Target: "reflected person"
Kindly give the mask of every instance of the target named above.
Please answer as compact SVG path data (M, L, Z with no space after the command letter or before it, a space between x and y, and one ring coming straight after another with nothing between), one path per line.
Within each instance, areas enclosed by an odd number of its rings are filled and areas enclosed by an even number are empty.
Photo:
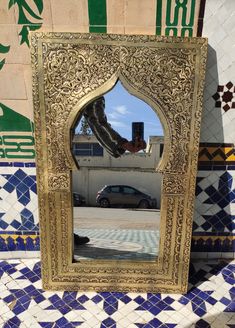
M146 142L136 136L135 140L129 141L118 134L111 126L107 121L107 117L105 113L105 97L101 96L86 106L83 112L83 114L89 125L93 133L102 146L106 149L109 154L114 157L117 158L124 154L126 150L132 153L135 153L146 148ZM74 239L75 245L80 245L85 244L89 242L89 238L80 236L74 234Z

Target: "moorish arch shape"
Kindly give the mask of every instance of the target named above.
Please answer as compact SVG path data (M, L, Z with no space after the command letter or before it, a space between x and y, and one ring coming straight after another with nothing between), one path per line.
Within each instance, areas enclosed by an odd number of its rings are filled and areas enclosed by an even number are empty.
M161 173L164 169L164 165L167 161L167 158L169 146L170 127L166 118L164 114L164 110L160 107L159 103L154 102L147 96L137 87L135 87L131 84L125 78L121 73L121 68L113 76L111 79L94 91L88 94L88 97L85 98L92 102L95 98L105 94L111 90L119 80L127 91L132 95L142 100L148 104L157 115L161 123L164 133L164 149L163 154L155 170ZM84 104L84 99L81 99L73 109L70 113L67 123L67 135L65 135L66 140L71 137L71 133L72 128L81 117ZM70 145L71 141L67 145L66 153L71 164L71 167L78 168L78 164L76 163L74 164L75 159L74 159Z
M50 289L84 290L110 291L114 290L140 292L183 292L187 290L194 197L200 129L200 124L207 49L207 40L203 38L182 38L151 36L60 33L33 33L31 37L35 131L37 162L37 174L41 236L42 270L43 288ZM161 217L161 237L158 258L152 262L106 260L82 261L73 264L72 238L71 171L74 164L68 146L70 142L70 135L68 131L77 115L77 110L107 90L111 89L119 76L129 91L144 100L157 111L166 131L167 155L162 163L161 170L163 178Z

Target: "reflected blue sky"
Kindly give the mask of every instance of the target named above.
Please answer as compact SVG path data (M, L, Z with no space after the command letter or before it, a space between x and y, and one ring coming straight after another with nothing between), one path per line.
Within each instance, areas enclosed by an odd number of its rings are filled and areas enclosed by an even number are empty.
M132 122L144 122L144 137L147 142L149 136L163 136L163 129L160 121L158 117L151 107L143 101L136 97L131 95L122 85L120 81L118 81L114 88L104 95L105 99L105 112L107 116L108 121L115 130L123 137L131 141L132 135ZM79 126L76 130L76 132L79 132Z

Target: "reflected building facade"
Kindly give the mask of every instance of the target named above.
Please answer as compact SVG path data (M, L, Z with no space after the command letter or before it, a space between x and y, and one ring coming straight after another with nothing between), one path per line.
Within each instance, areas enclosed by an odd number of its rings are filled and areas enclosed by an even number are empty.
M87 205L93 206L96 205L96 192L106 185L115 184L122 184L129 185L150 194L157 199L157 207L160 208L161 180L161 174L156 172L159 163L163 152L164 138L163 136L150 136L148 140L146 149L144 152L132 153L126 152L121 157L117 158L112 157L98 142L94 135L79 135L75 135L73 139L73 153L80 170L73 171L73 191L81 194L85 196Z

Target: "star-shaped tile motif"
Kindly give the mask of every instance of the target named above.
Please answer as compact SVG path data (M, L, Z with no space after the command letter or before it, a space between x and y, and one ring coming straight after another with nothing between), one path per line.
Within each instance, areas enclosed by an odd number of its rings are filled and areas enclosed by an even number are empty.
M219 85L217 89L217 92L212 96L215 101L215 107L219 108L223 108L223 109L225 112L231 109L231 108L235 108L235 87L232 82L229 82L225 85Z

